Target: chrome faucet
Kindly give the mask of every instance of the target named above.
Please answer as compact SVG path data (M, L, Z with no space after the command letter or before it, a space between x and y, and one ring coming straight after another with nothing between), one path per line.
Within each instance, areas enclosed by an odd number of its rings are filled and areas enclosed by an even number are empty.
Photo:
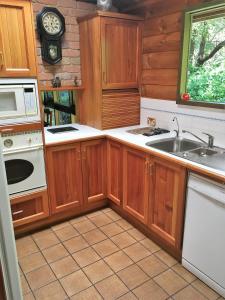
M177 125L177 130L173 130L176 132L177 138L180 136L180 129L179 125L178 118L175 116L172 121L174 122L175 120Z
M208 136L208 142L205 141L196 135L191 132L186 130L182 130L183 133L188 133L190 134L205 144L207 144L208 148L213 148L214 144L214 137L210 134L202 132L202 134L204 134Z

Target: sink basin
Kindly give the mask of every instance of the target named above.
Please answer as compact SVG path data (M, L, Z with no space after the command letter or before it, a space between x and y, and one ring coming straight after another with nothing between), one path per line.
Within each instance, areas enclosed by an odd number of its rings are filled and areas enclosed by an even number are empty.
M198 142L193 141L188 139L180 138L167 138L169 139L164 139L146 143L146 145L163 151L171 153L175 153L180 152L193 150L202 146L202 144Z
M206 156L210 156L219 153L216 151L211 149L205 148L200 148L196 149L189 152L197 154L200 156L204 156L202 157Z

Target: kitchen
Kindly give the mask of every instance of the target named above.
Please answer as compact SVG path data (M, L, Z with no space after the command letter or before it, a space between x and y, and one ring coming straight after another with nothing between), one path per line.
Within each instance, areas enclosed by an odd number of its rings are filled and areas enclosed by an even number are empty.
M2 194L1 203L1 262L7 299L221 299L225 298L224 216L225 150L224 76L224 1L176 0L122 1L98 1L52 0L0 0L0 125L2 154L5 166L0 181ZM202 25L211 26L207 33L211 42L201 51ZM216 29L215 44L211 35ZM16 253L13 229L16 237Z

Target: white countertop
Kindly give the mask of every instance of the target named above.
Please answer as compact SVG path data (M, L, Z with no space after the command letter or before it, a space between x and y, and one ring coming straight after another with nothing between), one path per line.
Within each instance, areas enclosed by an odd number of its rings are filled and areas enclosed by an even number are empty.
M136 135L127 132L127 130L144 127L143 125L139 125L127 127L108 130L104 130L102 131L89 126L77 124L69 124L60 126L72 126L78 129L79 131L66 132L53 134L47 131L47 128L45 128L45 144L48 145L60 143L68 141L68 142L85 139L97 137L102 137L107 136L118 139L122 142L126 142L132 145L141 147L143 150L147 150L152 152L152 154L160 154L166 157L169 157L173 159L178 161L183 162L188 166L194 166L200 169L216 174L220 175L225 177L225 172L220 170L215 169L207 166L190 161L184 158L178 157L172 154L156 149L152 147L146 146L146 143L152 141L164 138L175 137L175 132L168 133L154 136L150 137L144 136L140 134ZM190 136L185 135L185 137L193 140L194 139ZM55 128L59 127L59 126L55 126L50 128Z
M45 143L46 145L55 144L57 143L74 141L82 139L86 139L96 137L100 137L105 135L103 131L94 128L89 126L82 125L75 123L77 124L72 124L57 126L48 127L44 128L45 138ZM71 131L67 132L57 133L54 134L48 131L48 129L53 128L64 127L68 127L69 126L78 129L78 131Z

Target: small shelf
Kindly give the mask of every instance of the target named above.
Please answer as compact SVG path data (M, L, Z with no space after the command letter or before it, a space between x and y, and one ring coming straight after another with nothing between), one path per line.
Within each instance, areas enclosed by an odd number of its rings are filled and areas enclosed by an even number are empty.
M41 86L40 89L41 92L46 91L65 91L80 90L84 90L84 87L82 86L63 86L55 88L56 87L46 86Z

